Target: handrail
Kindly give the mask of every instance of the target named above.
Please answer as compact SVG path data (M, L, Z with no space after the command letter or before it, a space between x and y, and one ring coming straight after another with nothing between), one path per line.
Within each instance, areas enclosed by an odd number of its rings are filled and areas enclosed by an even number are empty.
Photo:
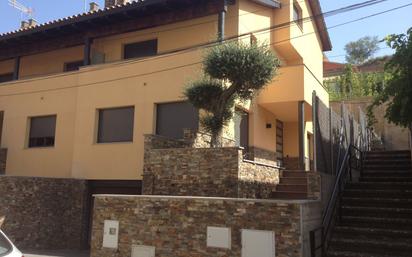
M337 211L337 206L339 206L345 184L347 180L352 181L353 178L352 173L352 168L356 169L362 172L362 168L363 154L361 150L357 147L351 144L346 150L345 154L338 172L337 178L336 178L332 193L330 197L325 211L323 215L322 220L321 226L311 231L310 232L311 257L317 257L316 253L320 250L323 257L326 252L327 248L327 241L330 232L333 219L335 213L338 212L338 217L341 218L341 211L339 208ZM320 245L316 245L316 233L320 233L321 241Z

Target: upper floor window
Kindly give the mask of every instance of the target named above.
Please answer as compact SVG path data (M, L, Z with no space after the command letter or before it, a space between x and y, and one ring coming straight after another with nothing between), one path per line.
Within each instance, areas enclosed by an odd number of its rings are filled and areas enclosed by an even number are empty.
M35 117L30 118L29 146L29 148L36 147L47 147L54 146L55 140L56 119L56 115L47 116Z
M4 74L0 74L0 83L11 81L13 80L13 73L8 73Z
M98 129L97 142L100 143L123 142L133 142L134 113L134 107L119 107L121 108L100 109L98 115Z
M302 10L298 3L296 1L293 5L293 21L294 21L301 27L299 28L303 28L302 11Z
M84 65L83 62L83 60L79 60L81 61L77 61L69 62L64 64L64 71L67 72L71 71L75 71L79 70L80 67Z
M124 45L124 49L123 58L125 59L138 58L152 56L157 54L158 47L157 46L158 42L156 38L155 40L151 40L147 41L133 43Z

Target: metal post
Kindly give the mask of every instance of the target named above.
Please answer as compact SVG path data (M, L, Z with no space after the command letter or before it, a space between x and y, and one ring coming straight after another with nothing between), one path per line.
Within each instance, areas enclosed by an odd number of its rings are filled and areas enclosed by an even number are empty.
M304 101L299 101L298 104L298 125L299 153L299 169L304 170L305 168L305 115L305 111L304 107L305 103Z
M19 79L20 63L20 58L21 60L20 56L16 56L18 57L15 57L14 69L13 74L13 80L17 80Z
M317 151L318 131L318 104L316 92L314 89L312 96L312 113L313 133L313 170L316 171L317 171Z
M218 41L221 42L224 40L225 36L225 20L227 9L227 0L222 0L223 2L223 9L219 12L218 17Z

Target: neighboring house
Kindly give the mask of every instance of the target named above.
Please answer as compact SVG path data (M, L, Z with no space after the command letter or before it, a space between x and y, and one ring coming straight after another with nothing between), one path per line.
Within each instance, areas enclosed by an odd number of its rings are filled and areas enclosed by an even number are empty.
M312 96L313 90L325 104L329 103L328 92L322 87L323 69L323 52L332 48L322 15L310 21L301 18L321 14L319 1L305 1L239 0L235 1L209 0L152 0L127 2L105 0L105 8L99 9L92 5L93 11L37 25L33 20L22 24L23 28L0 35L0 75L1 147L7 149L5 174L12 176L29 176L88 179L100 188L99 193L112 192L136 193L135 189L127 190L128 186L142 180L144 149L144 134L156 134L176 138L183 138L183 129L199 130L199 112L182 100L182 92L187 83L200 75L202 58L205 49L202 45L216 41L218 33L225 38L237 37L241 40L269 43L282 62L278 75L270 85L259 94L250 105L238 106L240 114L225 130L225 135L249 150L254 159L269 159L283 165L303 167L305 158L310 158L313 152L311 115ZM290 26L284 26L284 22L291 22Z

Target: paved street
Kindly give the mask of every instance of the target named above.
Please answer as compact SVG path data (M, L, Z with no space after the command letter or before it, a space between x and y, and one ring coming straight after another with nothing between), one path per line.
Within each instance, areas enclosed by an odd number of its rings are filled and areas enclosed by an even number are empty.
M42 251L23 251L25 257L89 257L89 253L88 252L70 251L46 251L48 252Z

